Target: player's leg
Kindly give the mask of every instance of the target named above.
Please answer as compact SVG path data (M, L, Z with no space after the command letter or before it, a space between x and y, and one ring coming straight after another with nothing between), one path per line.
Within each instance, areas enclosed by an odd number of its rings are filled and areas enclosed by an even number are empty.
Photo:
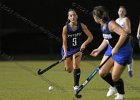
M73 64L72 57L67 57L69 58L66 58L64 62L65 62L65 71L68 71L66 72L71 73L73 69ZM62 58L64 55L64 49L62 47L61 52ZM67 54L69 55L73 54L69 51L67 51Z
M73 70L74 82L74 90L75 92L77 88L78 89L80 77L81 72L80 67L80 62L82 57L82 53L80 52L79 52L73 55L73 66L74 72Z
M73 62L71 57L67 58L66 57L65 64L65 71L68 71L66 72L71 73L73 70Z
M99 72L99 74L102 78L103 79L109 84L110 84L110 86L109 91L108 91L106 96L108 97L115 93L115 89L116 90L114 86L114 83L112 79L112 73L111 75L110 71L112 67L114 62L112 58L110 58L102 67ZM103 56L101 63L105 61L107 58L107 56Z
M121 65L116 62L114 62L114 66L112 70L112 79L114 82L114 84L116 88L118 93L117 94L115 100L123 100L124 98L125 93L124 88L124 84L122 79L120 78L122 73L123 73L123 72L125 68L125 66Z
M127 66L128 70L128 75L129 77L133 77L133 58L131 58L131 64L130 62ZM134 37L130 36L130 40L129 40L132 47L134 47L134 43L133 38Z
M129 77L133 77L133 58L131 63L127 65L128 69L128 75Z

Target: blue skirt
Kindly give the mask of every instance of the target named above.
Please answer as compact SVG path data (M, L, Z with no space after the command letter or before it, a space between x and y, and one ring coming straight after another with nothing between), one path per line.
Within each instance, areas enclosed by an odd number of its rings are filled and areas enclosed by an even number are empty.
M80 48L72 48L68 50L67 51L67 56L69 56L74 55L72 54L78 51L80 51ZM61 55L63 58L64 54L64 49L62 47L61 51Z
M133 63L132 62L132 54L133 50L130 43L128 43L126 44L120 48L119 49L117 53L112 56L114 57L112 57L114 60L115 61L119 64L125 66L127 64ZM108 45L108 46L105 52L105 55L108 56L111 54L112 48L112 47Z

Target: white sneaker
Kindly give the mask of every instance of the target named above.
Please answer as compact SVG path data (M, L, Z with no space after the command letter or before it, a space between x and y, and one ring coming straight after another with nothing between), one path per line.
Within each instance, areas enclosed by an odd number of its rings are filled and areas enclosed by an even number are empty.
M111 86L109 87L109 91L108 91L106 96L108 97L113 95L116 91L116 88Z
M115 98L115 100L124 100L124 94L120 94L118 92Z
M77 90L78 90L79 86L75 86L74 87L73 86L74 90L75 95Z

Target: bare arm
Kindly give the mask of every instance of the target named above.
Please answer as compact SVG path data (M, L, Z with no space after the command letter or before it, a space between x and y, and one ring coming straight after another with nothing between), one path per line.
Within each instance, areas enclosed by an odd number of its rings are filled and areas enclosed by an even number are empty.
M63 43L64 55L65 57L67 54L67 28L66 24L63 28L62 35Z
M123 29L127 32L125 33L131 33L131 23L129 19L127 17L125 20L125 25Z
M112 51L112 55L113 54L117 53L118 49L122 46L125 41L127 37L127 33L114 21L110 21L109 24L109 29L111 32L115 32L116 34L120 35L119 39Z
M87 36L88 37L84 43L82 44L81 49L84 49L88 43L89 44L93 39L93 36L87 27L87 26L82 23L81 24L83 31Z
M137 38L140 39L140 21L138 26L137 33Z
M108 44L106 40L104 39L101 44L98 48L93 50L90 55L96 57L98 54L99 56L99 54Z
M98 48L101 53L102 49L103 51L104 49L108 44L106 40L104 39L101 44Z
M129 18L126 17L125 20L123 29L128 33L131 33L131 23L129 19ZM118 23L119 18L114 21L117 23Z

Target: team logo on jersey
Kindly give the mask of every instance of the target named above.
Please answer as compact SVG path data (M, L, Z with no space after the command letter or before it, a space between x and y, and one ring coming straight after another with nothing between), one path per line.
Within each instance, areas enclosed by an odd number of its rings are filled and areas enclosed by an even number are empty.
M72 38L73 37L78 37L82 35L82 33L77 33L73 34L68 34L68 37Z
M112 39L112 35L110 34L104 34L103 32L103 35L104 39L108 39L106 40L111 39Z

